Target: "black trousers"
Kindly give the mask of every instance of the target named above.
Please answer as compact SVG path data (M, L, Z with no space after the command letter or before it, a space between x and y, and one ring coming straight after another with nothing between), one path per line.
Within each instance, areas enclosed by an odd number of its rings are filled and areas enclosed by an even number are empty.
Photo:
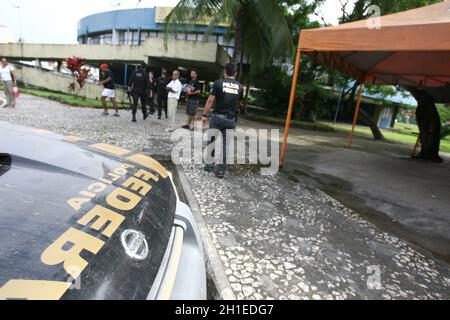
M168 118L167 103L167 96L163 96L158 94L157 98L158 116L160 119L162 116L162 111L164 108L166 118Z
M153 114L155 113L155 94L157 94L152 92L148 97L147 102L147 103L150 108L150 113Z
M220 171L225 171L227 163L227 156L228 144L233 141L227 141L226 130L232 130L236 128L236 118L229 118L228 116L224 115L215 114L211 119L209 127L217 130L221 132L222 138L222 155L223 159L222 164L218 165ZM215 158L215 151L217 147L221 147L216 145L216 136L212 135L211 134L208 145L215 144L211 154L212 158Z
M133 117L135 117L137 112L138 106L139 99L142 107L142 111L145 117L146 115L147 117L147 104L146 106L147 100L147 93L135 92L132 93L133 102L132 107L132 111Z

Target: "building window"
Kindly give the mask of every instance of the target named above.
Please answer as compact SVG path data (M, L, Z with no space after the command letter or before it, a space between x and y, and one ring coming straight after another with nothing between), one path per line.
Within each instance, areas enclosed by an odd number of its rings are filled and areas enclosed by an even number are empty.
M112 40L113 36L112 34L105 34L103 37L103 44L109 45L112 44Z
M197 39L197 34L187 34L187 40L192 41L196 41Z
M158 36L158 32L149 32L149 37L152 38L157 38Z
M198 34L197 37L197 41L203 41L204 39L204 35L202 34Z
M132 39L133 33L130 31L126 31L125 34L125 39L124 44L127 45L131 45L132 43Z
M134 45L138 45L140 44L140 40L139 35L140 37L140 33L139 31L135 31L133 32L132 33L132 44Z
M176 38L178 40L186 40L186 34L182 33L177 33Z
M141 32L141 43L145 42L145 41L149 36L149 32Z
M215 35L212 35L208 36L208 42L215 42L216 44L217 40L217 36Z

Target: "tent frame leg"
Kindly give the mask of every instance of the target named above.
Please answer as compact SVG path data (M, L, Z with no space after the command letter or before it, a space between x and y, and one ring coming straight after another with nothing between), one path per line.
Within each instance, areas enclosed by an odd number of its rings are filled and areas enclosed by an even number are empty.
M355 112L352 127L352 129L349 138L349 142L348 147L351 148L352 148L354 135L359 115L360 108L362 97L363 90L364 86L364 82L361 82L359 90L358 98L355 110Z
M298 44L295 64L292 84L288 111L286 121L284 133L283 143L281 153L280 163L280 167L282 167L284 163L286 154L288 136L289 134L289 130L291 125L291 121L296 92L296 89L300 70L301 58L301 47L300 34L299 36L299 40Z

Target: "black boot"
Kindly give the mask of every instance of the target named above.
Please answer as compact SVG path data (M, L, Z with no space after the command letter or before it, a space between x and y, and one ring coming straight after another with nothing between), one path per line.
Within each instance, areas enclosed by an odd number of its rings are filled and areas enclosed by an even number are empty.
M133 115L132 120L133 123L136 123L137 122L136 117L137 116Z
M225 166L223 165L219 165L216 170L215 174L217 178L221 179L225 177Z

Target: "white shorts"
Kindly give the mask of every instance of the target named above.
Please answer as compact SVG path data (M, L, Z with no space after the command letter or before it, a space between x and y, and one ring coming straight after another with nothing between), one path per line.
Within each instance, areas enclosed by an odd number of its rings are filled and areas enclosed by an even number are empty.
M113 98L115 98L115 90L109 89L107 89L105 88L102 93L102 97Z

